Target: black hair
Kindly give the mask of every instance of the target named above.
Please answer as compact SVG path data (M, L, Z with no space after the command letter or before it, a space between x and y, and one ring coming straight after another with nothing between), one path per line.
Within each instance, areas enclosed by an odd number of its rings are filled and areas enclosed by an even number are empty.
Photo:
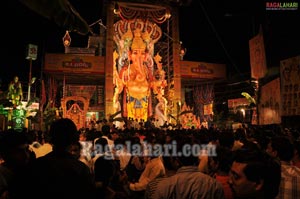
M56 120L51 124L49 133L51 138L50 142L52 143L54 147L64 148L74 143L79 141L79 133L75 124L71 119L67 118L62 118L57 120Z
M291 161L294 155L294 148L293 144L289 139L288 137L284 136L273 136L271 140L271 145L273 150L277 151L277 155L280 160L285 161Z
M1 132L0 141L0 154L3 159L4 159L10 154L11 150L12 150L18 146L25 144L30 144L30 139L25 132L21 132L11 129Z
M196 149L200 147L195 147L195 145L199 145L193 141L192 137L185 135L178 135L176 136L175 136L177 151L178 159L181 165L186 166L195 166L199 164L199 155L200 151L196 152L197 151L192 151L192 149ZM185 151L189 148L184 147L188 145L190 145L190 147L191 151Z
M229 173L233 160L233 151L227 147L221 146L217 146L216 151L217 156L212 156L212 159L216 162L218 163L218 170L227 173Z
M263 151L259 150L240 149L236 151L235 150L234 159L235 162L243 163L247 164L244 170L245 175L249 181L260 183L258 182L263 181L263 186L264 198L271 199L275 198L279 191L279 187L281 179L281 168L280 164L276 160L276 159L272 157Z
M101 130L103 135L108 136L110 133L110 126L106 124L104 125L103 125Z

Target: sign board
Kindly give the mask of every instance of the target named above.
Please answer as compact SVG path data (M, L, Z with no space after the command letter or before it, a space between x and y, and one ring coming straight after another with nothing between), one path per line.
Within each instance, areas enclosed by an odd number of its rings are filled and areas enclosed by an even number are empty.
M35 102L34 102L28 106L27 107L27 103L26 101L22 101L22 109L27 111L28 115L29 116L33 116L33 117L37 114L37 110L39 110L39 103Z
M86 73L95 75L102 74L104 75L105 71L105 57L101 56L86 56L82 55L64 54L48 54L48 52L45 56L45 63L44 70L45 72L58 73L67 73L72 74L79 73L81 74Z
M292 57L280 61L280 87L281 103L282 101L281 108L281 116L295 116L300 115L300 77L299 79L300 73L300 55ZM278 92L278 87L277 90Z
M37 45L29 44L27 50L26 60L27 59L36 60L37 58L37 53L38 47Z
M26 112L22 109L14 109L13 112L12 117L13 129L18 131L22 131L25 125L25 116Z
M211 63L199 62L185 61L181 61L180 64L180 73L182 78L199 79L222 79L226 79L226 65L224 64Z

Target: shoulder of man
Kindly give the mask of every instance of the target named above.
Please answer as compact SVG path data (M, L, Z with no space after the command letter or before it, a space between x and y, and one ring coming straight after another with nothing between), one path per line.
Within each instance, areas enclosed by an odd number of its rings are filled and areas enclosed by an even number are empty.
M149 182L146 188L145 194L145 198L149 199L154 198L152 199L157 198L158 190L159 189L161 189L162 185L166 185L165 184L164 180L169 179L169 177L160 177L158 178L157 178Z

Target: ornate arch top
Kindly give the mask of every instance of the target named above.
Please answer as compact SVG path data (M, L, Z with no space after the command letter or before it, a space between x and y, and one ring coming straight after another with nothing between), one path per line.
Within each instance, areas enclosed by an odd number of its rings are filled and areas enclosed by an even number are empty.
M150 20L160 24L164 22L171 17L170 10L169 8L156 5L143 4L123 2L119 2L115 4L118 8L117 14L124 20L134 19L136 18L140 18L144 20Z

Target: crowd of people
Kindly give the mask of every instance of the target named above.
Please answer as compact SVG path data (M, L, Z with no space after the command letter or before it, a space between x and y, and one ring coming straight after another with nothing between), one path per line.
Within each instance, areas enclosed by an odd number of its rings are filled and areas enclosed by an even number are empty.
M100 129L84 129L78 130L72 120L65 118L60 118L53 122L48 132L34 131L19 132L12 130L0 132L0 198L57 198L61 197L70 198L91 198L137 199L144 198L148 199L169 198L187 199L204 198L268 198L273 199L300 198L300 133L296 130L290 130L277 128L267 130L261 127L238 128L235 132L231 129L204 128L196 129L130 128L118 129L108 123L103 124Z

